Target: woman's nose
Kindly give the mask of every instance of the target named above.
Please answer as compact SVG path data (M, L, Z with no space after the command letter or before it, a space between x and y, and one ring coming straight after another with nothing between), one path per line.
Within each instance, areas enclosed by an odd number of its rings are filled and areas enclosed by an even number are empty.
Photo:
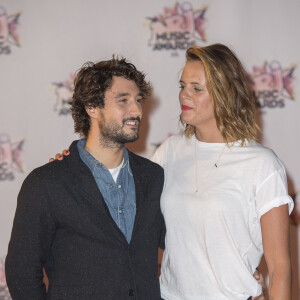
M190 94L185 86L184 88L182 88L180 92L180 96L182 99L186 99L190 98Z

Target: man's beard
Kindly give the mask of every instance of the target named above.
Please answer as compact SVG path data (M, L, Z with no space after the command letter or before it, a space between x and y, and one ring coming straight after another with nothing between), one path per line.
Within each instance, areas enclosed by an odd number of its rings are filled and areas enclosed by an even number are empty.
M121 126L117 123L114 121L106 122L103 115L102 114L102 119L99 123L100 135L100 143L107 148L118 148L123 147L125 143L133 142L137 140L139 136L140 116L135 118L133 117L125 119L122 120L122 126ZM138 121L138 125L134 132L133 129L131 134L125 133L123 127L124 129L125 123L130 120Z

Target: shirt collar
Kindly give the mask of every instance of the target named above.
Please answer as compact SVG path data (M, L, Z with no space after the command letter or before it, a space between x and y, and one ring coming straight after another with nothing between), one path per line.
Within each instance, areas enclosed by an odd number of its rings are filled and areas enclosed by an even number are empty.
M105 169L106 169L105 165L94 158L85 148L86 143L86 139L82 139L78 141L77 146L79 154L84 163L88 166L90 170L91 170L93 174L95 170L98 167ZM124 148L124 152L123 157L124 160L122 168L127 165L128 161L129 163L129 158L128 151L125 146Z

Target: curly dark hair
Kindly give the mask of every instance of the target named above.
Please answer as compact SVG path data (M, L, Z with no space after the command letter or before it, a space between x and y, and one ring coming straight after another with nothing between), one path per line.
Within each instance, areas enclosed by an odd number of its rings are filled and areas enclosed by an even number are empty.
M143 98L146 99L151 93L151 84L145 80L145 74L142 72L137 70L135 66L122 57L120 58L113 56L111 60L96 62L98 63L86 62L78 72L74 81L74 91L71 103L70 101L72 115L74 122L74 131L78 133L85 138L87 138L90 127L90 118L86 111L86 108L92 108L96 107L103 108L105 104L105 92L113 85L113 76L122 77L129 80L133 80L136 84Z

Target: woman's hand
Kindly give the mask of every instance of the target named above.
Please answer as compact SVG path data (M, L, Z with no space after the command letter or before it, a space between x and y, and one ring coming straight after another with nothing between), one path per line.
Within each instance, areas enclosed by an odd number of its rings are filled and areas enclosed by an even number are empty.
M66 150L63 150L61 154L59 153L58 152L55 156L55 158L51 158L50 157L49 162L51 162L55 160L63 160L63 156L68 156L70 153L70 151L65 149Z

